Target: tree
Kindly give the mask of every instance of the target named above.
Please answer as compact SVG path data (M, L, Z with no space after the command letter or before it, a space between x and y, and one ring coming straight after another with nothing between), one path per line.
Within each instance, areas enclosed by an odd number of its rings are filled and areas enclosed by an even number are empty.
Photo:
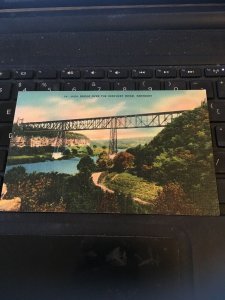
M79 162L77 166L77 169L81 172L87 172L89 173L95 171L96 167L96 166L93 160L90 156L86 155L87 156L82 157Z
M67 157L71 155L71 151L69 149L65 149L63 152L63 155Z
M93 148L94 149L98 148L97 147L94 143Z
M12 184L15 180L19 180L18 181L25 179L23 178L26 177L27 173L26 174L26 169L24 167L20 166L16 167L14 167L8 171L7 172L5 176L5 181L11 183L12 181Z
M176 182L169 182L164 186L162 191L159 194L155 201L155 209L157 213L172 214L191 214L196 213L196 209L194 207L190 202L190 201L180 185Z
M108 153L105 151L104 151L99 154L99 157L96 163L99 168L99 169L104 171L111 167L112 167L113 163L111 159L109 157Z
M78 150L74 148L72 149L72 153L75 157L78 153Z
M117 154L116 155L113 160L114 167L115 171L120 172L122 172L133 167L134 163L134 155L131 154L127 152L121 152Z
M87 153L89 156L93 156L93 149L89 146L86 147Z

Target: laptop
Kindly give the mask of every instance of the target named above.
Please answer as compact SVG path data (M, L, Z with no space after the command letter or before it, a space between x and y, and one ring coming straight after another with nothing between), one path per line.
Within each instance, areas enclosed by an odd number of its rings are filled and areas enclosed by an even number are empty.
M7 145L11 129L18 91L114 91L199 90L203 89L207 92L220 210L220 217L168 216L101 214L79 214L0 212L2 244L2 254L6 257L8 245L18 246L20 257L25 259L24 252L30 257L40 249L48 249L44 261L47 265L52 245L57 248L62 242L76 249L76 262L72 262L73 270L65 266L75 258L69 250L65 250L69 257L68 261L56 253L57 258L61 257L61 269L65 274L69 269L72 274L76 273L78 283L96 276L96 281L89 293L82 287L79 297L88 298L92 292L96 297L114 299L125 297L129 299L147 298L153 289L156 298L166 297L158 286L164 287L175 297L179 285L179 293L187 292L187 299L195 295L197 299L216 294L220 295L224 290L221 280L223 272L222 263L225 244L223 240L224 232L225 178L225 145L224 138L225 104L224 9L223 1L148 1L72 1L1 1L0 34L1 38L0 55L0 108L1 176L3 182L7 153L8 149ZM114 281L122 269L125 275L132 271L129 281ZM101 292L99 282L105 277L114 278L110 283L106 280L107 291ZM138 256L142 263L146 263L146 269L137 269L137 263L131 264ZM37 299L43 296L43 290L38 291L32 281L30 285L36 292ZM126 290L135 280L138 272L138 288ZM7 257L2 269L14 270ZM171 285L163 278L164 270L168 271L167 276L173 278ZM35 245L29 249L26 240L28 235ZM60 289L59 294L69 299L71 295ZM68 291L73 291L72 285L67 282ZM16 285L18 272L12 279ZM13 295L5 291L6 299ZM52 297L57 294L52 292L48 299ZM149 290L148 282L153 283ZM35 267L41 262L37 259ZM17 261L16 266L22 267ZM57 261L52 258L52 263Z

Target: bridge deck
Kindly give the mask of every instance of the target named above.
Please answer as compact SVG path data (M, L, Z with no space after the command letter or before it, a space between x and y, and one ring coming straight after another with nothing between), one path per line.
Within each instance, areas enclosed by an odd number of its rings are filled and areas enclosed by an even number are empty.
M34 122L30 122L18 124L26 131L39 130L75 131L82 130L89 130L112 129L146 128L165 127L169 123L175 118L179 116L187 110L182 110L180 111L175 111L154 113L138 114L134 115L112 116L106 117L86 118L80 119L60 120L52 121Z

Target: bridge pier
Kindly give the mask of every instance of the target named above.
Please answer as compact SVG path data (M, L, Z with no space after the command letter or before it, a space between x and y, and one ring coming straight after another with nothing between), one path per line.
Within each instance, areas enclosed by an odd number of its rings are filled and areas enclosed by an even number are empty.
M109 149L109 154L116 154L118 152L117 145L117 128L111 128L110 131Z

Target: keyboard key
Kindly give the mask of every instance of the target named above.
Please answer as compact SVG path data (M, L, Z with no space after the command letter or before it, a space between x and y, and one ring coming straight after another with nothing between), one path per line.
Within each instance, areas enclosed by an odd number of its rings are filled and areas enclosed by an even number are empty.
M225 67L215 67L213 68L209 67L211 68L206 68L205 71L205 76L208 77L216 77L225 76Z
M0 82L0 100L8 100L10 97L12 88L12 84L7 82L7 83Z
M63 85L63 90L66 91L80 91L85 90L85 86L84 82L78 81L66 81L68 82L64 82Z
M32 81L19 81L13 86L12 99L15 100L16 100L18 95L18 91L23 92L31 91L35 91L36 89L36 84Z
M7 146L9 145L12 129L12 125L6 124L0 124L0 146Z
M219 122L225 122L225 102L219 100L211 103L208 103L209 117L210 115L210 121Z
M17 79L32 79L34 75L34 72L31 70L16 70L14 73L14 78Z
M159 78L173 78L177 76L177 72L176 69L170 68L158 68L156 71L156 77Z
M15 109L15 104L16 106L15 102L8 101L6 102L0 102L0 122L12 122L13 120Z
M108 72L108 78L127 78L129 74L128 70L124 69L110 69Z
M93 81L91 82L90 82L88 86L89 90L93 90L94 91L99 90L97 91L104 90L110 90L110 86L109 82L103 81Z
M37 78L42 79L55 79L57 76L57 72L54 70L38 70L37 74Z
M153 76L153 70L149 69L133 69L132 72L132 78L152 78Z
M124 91L129 90L135 90L135 83L132 81L126 80L128 81L122 80L120 81L114 82L113 85L114 90L120 90Z
M38 84L38 90L41 91L59 91L60 89L60 83L58 82L43 81L39 83Z
M0 171L4 171L6 162L7 153L8 152L4 150L0 150Z
M11 72L7 70L6 70L1 71L0 69L0 79L9 79L11 75Z
M64 79L76 79L80 78L80 72L79 70L71 69L67 69L62 71L61 72L61 78Z
M141 90L160 90L161 88L160 81L154 80L142 80L144 81L140 81L138 85L140 91Z
M93 78L100 79L105 77L105 73L104 70L100 69L88 69L84 70L84 78L89 79Z
M183 78L194 78L201 77L202 75L202 70L199 68L182 68L180 71L180 76Z
M216 136L217 146L220 147L225 147L225 125L219 125L215 127Z
M216 173L225 173L225 152L216 152L218 153L214 153L215 167Z
M223 80L221 80L217 82L217 93L219 98L225 98L225 81Z
M219 200L220 203L224 203L225 205L225 179L217 179L217 185Z
M190 84L191 90L206 90L207 94L207 98L209 99L213 99L214 97L214 93L212 83L213 82L200 80L199 81L195 80L197 81L192 81Z
M36 83L35 83L31 81L18 81L16 84L17 90L20 91L26 92L27 91L35 91L36 87Z
M182 81L166 81L165 84L165 90L186 90L186 82Z

